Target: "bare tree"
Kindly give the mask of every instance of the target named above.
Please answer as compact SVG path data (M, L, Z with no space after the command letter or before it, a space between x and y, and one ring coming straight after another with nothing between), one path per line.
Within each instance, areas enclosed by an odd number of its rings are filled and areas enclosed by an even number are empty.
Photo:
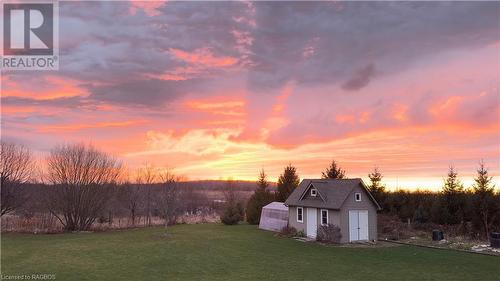
M140 208L141 198L141 193L139 187L135 185L129 183L125 183L123 187L124 195L124 201L126 208L129 212L133 227L134 225L135 227L135 223L139 208Z
M47 178L52 185L49 189L47 200L49 210L63 225L66 231L82 230L86 230L90 228L93 223L103 211L105 207L112 195L114 186L119 178L121 171L121 164L114 158L104 153L97 150L90 145L78 144L73 145L65 145L59 146L52 150L47 160L48 175Z
M191 214L195 214L204 209L209 208L211 202L208 197L207 194L198 188L191 186L183 186L181 190L180 189L178 194L179 200L177 207L184 212Z
M22 185L30 181L32 178L35 171L35 162L32 154L30 150L24 146L5 142L2 141L0 151L0 169L1 185L0 189L1 199L1 210L0 217L19 208L25 202L25 196L22 191Z
M174 223L177 215L177 207L178 199L177 197L179 189L179 183L182 179L168 171L160 174L161 188L160 192L158 195L158 205L163 216L165 220L165 229L167 229L169 223Z
M151 212L152 190L153 186L157 181L159 179L158 172L157 168L151 165L147 164L143 167L139 169L138 168L136 182L137 184L146 185L147 190L146 191L146 224L151 227Z

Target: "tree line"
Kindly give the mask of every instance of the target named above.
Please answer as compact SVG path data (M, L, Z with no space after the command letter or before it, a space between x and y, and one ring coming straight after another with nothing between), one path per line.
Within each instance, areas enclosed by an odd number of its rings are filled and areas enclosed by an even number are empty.
M464 234L476 237L486 237L491 231L500 231L500 190L496 194L493 178L489 175L484 163L480 162L472 187L466 189L460 180L454 167L450 167L442 188L439 192L401 190L390 192L382 182L383 176L377 166L368 176L370 181L367 187L376 200L382 207L382 213L398 217L405 222L409 221L419 224L432 223L442 225L453 225L458 226ZM299 184L300 180L295 167L290 164L285 167L283 172L278 179L276 192L271 192L268 188L267 177L263 169L260 173L255 192L249 199L246 210L246 219L249 224L259 224L262 207L274 201L284 202ZM334 159L321 175L322 179L342 179L347 178L346 172Z
M111 221L113 216L119 214L128 216L134 226L138 217L145 217L144 225L152 225L151 216L163 217L165 226L176 221L178 215L184 212L198 212L201 208L220 209L205 196L186 186L180 188L182 179L168 171L160 170L152 166L147 165L139 169L134 182L124 178L124 169L122 164L112 156L96 149L90 145L79 144L61 145L52 149L46 159L46 168L43 178L31 151L24 146L1 141L0 157L1 194L1 216L14 212L22 207L26 210L32 209L49 212L58 219L66 231L89 230L95 221ZM403 221L409 221L422 224L429 223L460 226L465 233L475 236L485 236L492 231L500 231L500 192L495 193L493 181L482 161L478 168L474 183L470 188L465 188L453 167L450 167L441 192L415 191L402 190L389 193L382 181L383 176L377 167L368 176L370 180L368 188L382 207L383 213L399 217ZM270 190L270 183L264 170L260 171L256 189L247 202L237 196L237 189L230 180L224 188L225 206L221 211L221 219L224 223L233 224L245 219L252 224L259 224L262 207L273 201L284 202L299 184L300 180L297 169L290 164L285 167L276 184L276 191ZM347 178L347 173L335 160L320 175L326 179L338 179ZM34 189L32 183L36 177L40 180ZM37 198L25 204L31 197Z
M124 178L124 168L117 159L88 145L82 144L73 144L56 146L45 159L46 169L43 176L30 150L23 146L11 143L1 142L0 156L1 196L1 216L18 211L28 214L39 212L49 212L60 222L65 231L76 231L89 230L95 222L111 222L115 215L130 217L132 227L136 224L136 219L140 216L145 217L144 225L152 225L151 216L163 218L165 227L175 222L179 214L188 212L194 213L203 208L211 208L208 198L188 187L180 188L181 178L168 171L160 170L148 164L139 169L134 183Z
M495 192L495 187L493 183L493 178L489 175L484 163L480 161L474 181L474 184L468 188L463 185L454 167L450 167L447 176L444 181L442 189L436 193L425 191L417 191L411 192L407 191L385 192L375 193L379 201L382 202L384 208L383 212L393 215L397 215L401 220L407 221L411 221L417 224L421 224L432 223L442 225L457 226L460 232L464 235L475 237L486 237L493 231L500 231L500 192Z

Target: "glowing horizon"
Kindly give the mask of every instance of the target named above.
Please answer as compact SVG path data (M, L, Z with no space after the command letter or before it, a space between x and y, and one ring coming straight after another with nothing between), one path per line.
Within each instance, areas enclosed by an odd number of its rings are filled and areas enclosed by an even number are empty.
M450 165L456 168L466 187L470 186L479 161L483 159L498 189L500 185L500 35L498 24L499 2L445 2L407 3L370 2L212 2L202 3L158 1L152 2L60 2L60 71L1 72L1 139L27 145L41 158L56 144L78 142L92 143L99 149L117 156L131 171L147 163L160 168L167 168L192 180L229 178L255 181L262 167L274 182L289 162L297 167L300 178L318 178L333 158L346 170L349 177L361 177L368 183L367 175L376 165L384 176L384 182L390 189L409 188L439 189Z

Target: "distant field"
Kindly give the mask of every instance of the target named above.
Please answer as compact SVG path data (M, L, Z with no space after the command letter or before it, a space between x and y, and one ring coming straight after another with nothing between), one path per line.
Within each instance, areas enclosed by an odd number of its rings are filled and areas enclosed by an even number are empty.
M169 234L165 236L163 228L154 228L95 233L43 235L19 234L2 234L1 267L3 276L36 273L56 274L56 280L263 280L468 280L500 280L500 258L443 250L437 250L403 246L363 248L331 247L300 242L290 239L274 237L272 233L259 230L252 225L227 226L213 224L199 225L180 225L169 228Z

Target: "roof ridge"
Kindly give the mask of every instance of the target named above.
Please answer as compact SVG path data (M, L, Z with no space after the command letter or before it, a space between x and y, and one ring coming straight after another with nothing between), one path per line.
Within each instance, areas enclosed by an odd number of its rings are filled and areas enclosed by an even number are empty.
M358 178L353 178L351 179L303 179L299 186L295 189L285 202L286 205L296 205L298 206L303 205L312 207L314 206L318 208L328 208L337 209L341 207L350 193L351 193L354 187L362 183L362 179ZM302 199L311 184L315 186L318 190L318 192L322 198L321 202L313 202L309 199Z

